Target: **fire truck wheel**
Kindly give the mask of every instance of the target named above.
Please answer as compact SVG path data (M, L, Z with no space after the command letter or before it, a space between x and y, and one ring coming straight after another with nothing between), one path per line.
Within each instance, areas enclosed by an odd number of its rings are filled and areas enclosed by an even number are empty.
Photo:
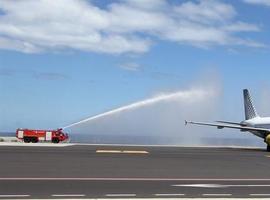
M24 142L26 143L30 143L30 139L28 137L24 137Z
M34 137L32 139L32 143L37 143L38 141L38 139Z
M57 138L53 138L52 141L52 143L59 143L59 139Z

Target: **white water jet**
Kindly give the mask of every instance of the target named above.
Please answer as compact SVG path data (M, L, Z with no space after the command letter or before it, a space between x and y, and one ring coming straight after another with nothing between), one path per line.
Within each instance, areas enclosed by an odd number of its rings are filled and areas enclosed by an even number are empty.
M109 111L91 117L69 125L62 128L64 129L79 125L80 124L94 120L107 116L123 112L124 111L130 110L154 104L159 102L166 101L172 101L179 100L181 97L181 100L187 102L187 103L191 103L194 101L199 101L199 100L204 98L207 96L212 96L215 92L211 90L195 89L191 89L191 90L175 92L176 93L162 94L161 94L155 97L144 100L137 102Z

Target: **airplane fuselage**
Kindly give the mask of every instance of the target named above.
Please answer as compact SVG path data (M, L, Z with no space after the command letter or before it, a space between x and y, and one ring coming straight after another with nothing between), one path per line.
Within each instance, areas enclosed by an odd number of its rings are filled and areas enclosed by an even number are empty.
M246 120L240 123L242 124L249 127L260 128L270 129L270 117L257 117L252 119ZM262 132L254 131L248 131L255 135L262 138L265 138L265 134L260 133Z

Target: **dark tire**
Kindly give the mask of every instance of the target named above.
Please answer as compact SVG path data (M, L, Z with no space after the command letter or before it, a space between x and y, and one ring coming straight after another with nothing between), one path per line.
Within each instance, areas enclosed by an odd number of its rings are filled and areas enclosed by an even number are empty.
M31 139L32 143L37 143L38 142L38 138L34 137Z
M30 141L31 141L29 137L24 137L24 139L23 139L25 143L30 143Z
M267 151L270 152L270 145L267 145Z
M59 139L57 138L53 138L52 141L52 143L59 143Z

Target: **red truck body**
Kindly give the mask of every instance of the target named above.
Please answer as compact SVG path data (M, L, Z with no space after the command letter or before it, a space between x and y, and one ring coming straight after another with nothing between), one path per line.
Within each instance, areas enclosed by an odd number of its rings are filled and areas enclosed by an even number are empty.
M16 136L18 139L27 143L31 142L35 143L43 141L49 142L56 143L67 141L69 137L68 134L65 133L61 130L63 129L51 130L40 130L22 129L17 129L16 134Z

